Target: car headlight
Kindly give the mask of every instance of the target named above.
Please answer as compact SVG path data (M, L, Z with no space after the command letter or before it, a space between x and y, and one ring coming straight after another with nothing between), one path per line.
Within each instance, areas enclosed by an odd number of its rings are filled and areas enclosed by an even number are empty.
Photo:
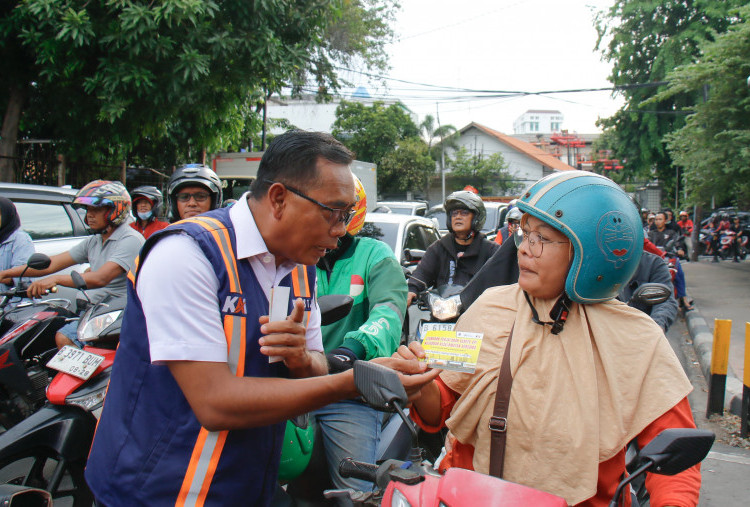
M101 333L109 327L115 322L122 312L122 310L116 310L108 313L98 315L93 318L89 318L90 314L87 312L81 319L78 329L78 337L79 341L92 341L99 337Z
M445 321L457 318L460 314L461 310L461 303L459 295L454 295L447 298L442 298L430 293L429 300L432 316L441 321Z

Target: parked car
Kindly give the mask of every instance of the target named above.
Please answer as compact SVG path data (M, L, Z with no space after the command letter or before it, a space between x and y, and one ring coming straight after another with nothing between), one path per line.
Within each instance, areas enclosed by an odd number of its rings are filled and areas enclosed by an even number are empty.
M505 213L503 212L507 207L508 203L490 202L484 202L487 215L484 225L481 232L486 235L494 234L504 223ZM446 213L442 205L437 205L429 209L425 215L425 217L437 222L437 226L442 236L447 233Z
M77 191L69 188L22 184L0 183L0 193L14 203L19 214L22 228L31 236L36 251L52 256L69 250L91 233L84 221L85 212L74 208L72 204ZM59 293L53 297L63 297L74 301L77 290L59 286ZM88 268L88 264L73 266L60 272L65 273L75 270L80 272Z
M437 229L432 221L423 217L393 213L372 212L366 215L365 224L359 235L376 238L388 244L394 252L400 264L407 266L416 264L423 253L432 243L438 240L440 236ZM413 259L410 251L415 251Z
M409 215L424 216L428 208L427 202L421 201L379 201L376 206L375 212L393 213L398 214Z

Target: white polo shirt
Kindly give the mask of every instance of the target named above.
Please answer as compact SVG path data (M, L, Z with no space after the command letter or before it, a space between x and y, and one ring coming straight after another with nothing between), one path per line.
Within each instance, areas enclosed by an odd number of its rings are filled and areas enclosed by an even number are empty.
M194 239L186 234L174 234L161 239L149 252L138 277L136 288L145 315L152 363L175 360L227 362L227 348L218 299L219 282L211 265ZM230 208L229 216L235 230L238 263L248 261L268 300L271 288L278 285L297 265L287 260L277 268L274 254L269 252L250 211L246 193ZM320 310L315 300L312 307L306 333L308 350L323 351Z

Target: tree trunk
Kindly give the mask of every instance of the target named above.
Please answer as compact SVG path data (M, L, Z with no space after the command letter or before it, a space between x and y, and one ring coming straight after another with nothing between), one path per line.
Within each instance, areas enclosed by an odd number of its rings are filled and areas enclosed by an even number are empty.
M14 171L14 161L20 117L24 100L24 91L19 87L11 86L9 92L9 99L0 134L0 181L7 182L14 182L15 178Z

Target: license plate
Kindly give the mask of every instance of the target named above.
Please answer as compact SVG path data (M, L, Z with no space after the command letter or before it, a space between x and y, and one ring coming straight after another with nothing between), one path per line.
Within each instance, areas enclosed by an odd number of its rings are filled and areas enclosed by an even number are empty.
M75 376L86 381L96 370L104 360L104 356L97 355L72 346L66 345L60 349L56 355L47 363L47 367Z

